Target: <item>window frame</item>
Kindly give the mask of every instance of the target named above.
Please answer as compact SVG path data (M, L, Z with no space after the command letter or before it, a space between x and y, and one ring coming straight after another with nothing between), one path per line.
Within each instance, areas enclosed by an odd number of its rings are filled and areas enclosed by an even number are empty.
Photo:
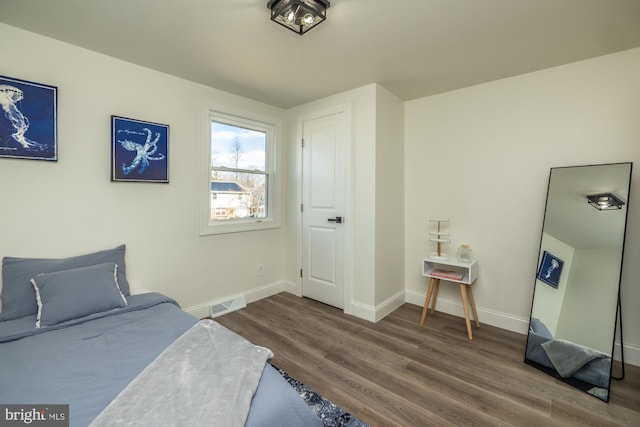
M271 116L248 111L228 108L222 108L208 105L204 110L203 121L201 184L199 193L200 205L200 226L199 232L201 236L279 228L281 224L281 215L280 196L281 192L279 175L276 168L276 162L281 129L281 123L278 118ZM211 219L211 130L213 122L223 123L229 125L264 132L266 137L265 160L265 208L268 216L261 218L239 218L215 221Z

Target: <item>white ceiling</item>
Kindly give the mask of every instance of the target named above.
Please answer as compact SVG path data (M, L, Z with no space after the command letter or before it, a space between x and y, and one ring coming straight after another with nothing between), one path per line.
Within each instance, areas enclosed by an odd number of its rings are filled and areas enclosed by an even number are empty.
M281 107L286 108L371 83L377 82L405 101L640 46L640 0L333 0L326 21L302 37L270 21L267 0L0 0L0 21L21 28L206 85Z
M629 185L632 166L628 163L556 168L552 169L544 222L544 232L574 248L585 249L622 249L627 214ZM621 210L600 211L587 204L587 195L612 193L626 203Z

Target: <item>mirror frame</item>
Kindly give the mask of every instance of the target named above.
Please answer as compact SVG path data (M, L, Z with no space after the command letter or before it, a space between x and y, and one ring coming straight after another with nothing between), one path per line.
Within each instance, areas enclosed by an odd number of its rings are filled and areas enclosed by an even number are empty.
M545 204L538 255L538 261L536 265L536 275L534 282L532 299L524 358L525 363L556 378L561 381L608 403L610 398L610 392L614 360L615 340L617 330L620 307L620 289L624 260L624 251L626 240L626 232L628 220L628 212L633 163L628 162L586 165L559 167L550 168ZM606 390L606 395L598 394L596 390L591 394L585 385L592 385L570 377L562 377L554 367L549 367L528 358L529 352L538 341L538 335L532 340L534 308L536 293L543 261L543 245L546 226L548 222L550 193L554 170L561 170L593 167L618 166L628 166L628 177L625 190L627 194L617 194L623 196L625 202L624 225L622 230L620 252L620 261L617 279L617 283L612 283L612 286L617 286L615 311L611 341L609 375ZM545 280L545 284L557 288L557 282L551 283ZM549 334L552 340L557 341L554 334ZM591 391L594 387L604 389L604 387L592 386ZM561 261L556 266L562 267ZM549 332L543 324L544 329ZM588 194L584 194L585 199ZM589 206L585 200L585 205Z

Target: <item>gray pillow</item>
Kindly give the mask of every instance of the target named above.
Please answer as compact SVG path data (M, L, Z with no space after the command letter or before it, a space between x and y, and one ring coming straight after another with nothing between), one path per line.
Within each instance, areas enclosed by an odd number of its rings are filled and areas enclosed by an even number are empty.
M575 372L581 368L587 363L595 359L608 357L607 355L594 349L577 344L566 340L558 339L554 339L541 344L548 357L552 362L554 367L563 378L568 378Z
M530 331L535 333L541 336L551 339L553 339L553 336L549 330L546 326L540 319L532 317L530 321Z
M31 278L43 273L49 273L94 265L107 262L112 262L118 264L118 282L122 293L126 296L130 295L129 285L126 278L125 269L125 245L121 245L116 248L63 259L27 258L4 257L2 268L2 290L0 297L2 304L2 310L0 314L0 321L16 319L37 314L37 308L34 289L30 282Z
M111 262L91 266L45 274L41 274L30 280L35 292L38 309L36 320L36 327L51 326L65 321L128 306L127 302L118 285L117 277L118 267L116 263Z

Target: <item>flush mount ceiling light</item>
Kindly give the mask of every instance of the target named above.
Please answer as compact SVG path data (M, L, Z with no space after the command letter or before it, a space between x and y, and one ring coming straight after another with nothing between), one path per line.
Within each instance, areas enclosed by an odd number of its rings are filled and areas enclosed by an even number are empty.
M617 210L621 209L625 202L624 202L611 193L602 193L600 194L588 195L587 197L588 203L594 207L599 210Z
M330 5L329 0L269 0L267 6L271 11L271 20L278 23L295 32L301 35L305 33L326 19L326 10Z

